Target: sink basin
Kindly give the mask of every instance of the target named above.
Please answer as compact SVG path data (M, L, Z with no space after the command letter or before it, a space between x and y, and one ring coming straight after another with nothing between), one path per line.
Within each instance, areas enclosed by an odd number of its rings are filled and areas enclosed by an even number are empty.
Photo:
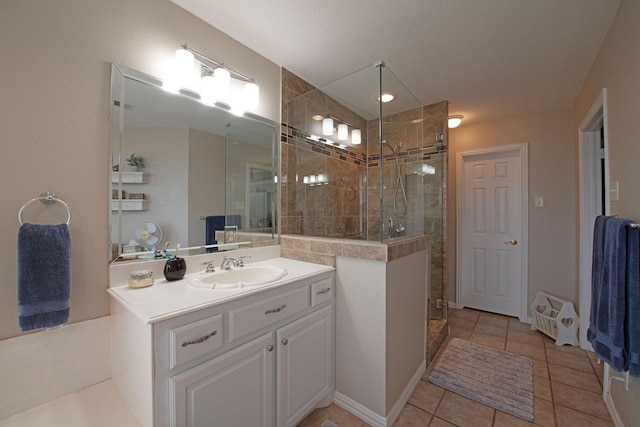
M199 274L189 279L189 283L193 286L201 288L214 289L232 289L254 287L268 284L279 280L287 274L286 269L268 265L263 266L251 266L237 267L227 270L217 270L216 272Z

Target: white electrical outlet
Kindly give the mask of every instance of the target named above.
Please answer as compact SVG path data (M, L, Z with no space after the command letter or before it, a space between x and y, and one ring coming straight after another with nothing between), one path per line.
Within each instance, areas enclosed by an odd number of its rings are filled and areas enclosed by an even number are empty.
M534 201L536 209L537 208L544 207L544 200L543 196L535 196Z

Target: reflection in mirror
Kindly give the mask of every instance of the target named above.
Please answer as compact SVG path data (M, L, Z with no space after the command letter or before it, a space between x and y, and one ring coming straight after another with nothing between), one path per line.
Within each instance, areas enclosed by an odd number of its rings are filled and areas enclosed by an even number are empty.
M159 80L143 73L113 65L112 69L110 217L111 260L153 259L153 254L143 255L139 252L162 251L166 245L173 249L178 243L183 247L197 247L188 254L205 252L204 245L221 244L226 241L243 242L244 247L277 244L276 227L276 193L275 178L277 145L275 124L256 115L235 116L225 109L201 104L197 95L186 92L175 94L164 91ZM237 226L237 232L224 234L225 226ZM211 247L207 251L239 247L227 245L221 248Z

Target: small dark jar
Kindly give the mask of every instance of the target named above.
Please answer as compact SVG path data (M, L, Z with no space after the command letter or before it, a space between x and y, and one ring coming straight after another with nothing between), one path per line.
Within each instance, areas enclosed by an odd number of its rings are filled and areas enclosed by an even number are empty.
M182 258L178 257L174 257L166 262L164 269L164 275L167 281L173 281L182 279L185 276L187 268L186 261Z

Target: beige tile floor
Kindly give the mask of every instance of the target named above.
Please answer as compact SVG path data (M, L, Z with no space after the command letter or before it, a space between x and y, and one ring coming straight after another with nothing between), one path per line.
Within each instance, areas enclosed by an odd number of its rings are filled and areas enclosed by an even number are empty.
M393 427L425 426L436 427L456 426L461 427L510 427L531 426L554 427L590 427L613 426L602 399L602 365L598 365L594 354L571 346L558 347L552 339L513 318L469 309L449 311L450 336L463 339L530 357L534 363L534 422L530 423L447 391L429 382L424 375ZM365 422L335 405L312 412L301 424L302 427L319 427L325 419L329 419L341 427L362 427L369 426Z

